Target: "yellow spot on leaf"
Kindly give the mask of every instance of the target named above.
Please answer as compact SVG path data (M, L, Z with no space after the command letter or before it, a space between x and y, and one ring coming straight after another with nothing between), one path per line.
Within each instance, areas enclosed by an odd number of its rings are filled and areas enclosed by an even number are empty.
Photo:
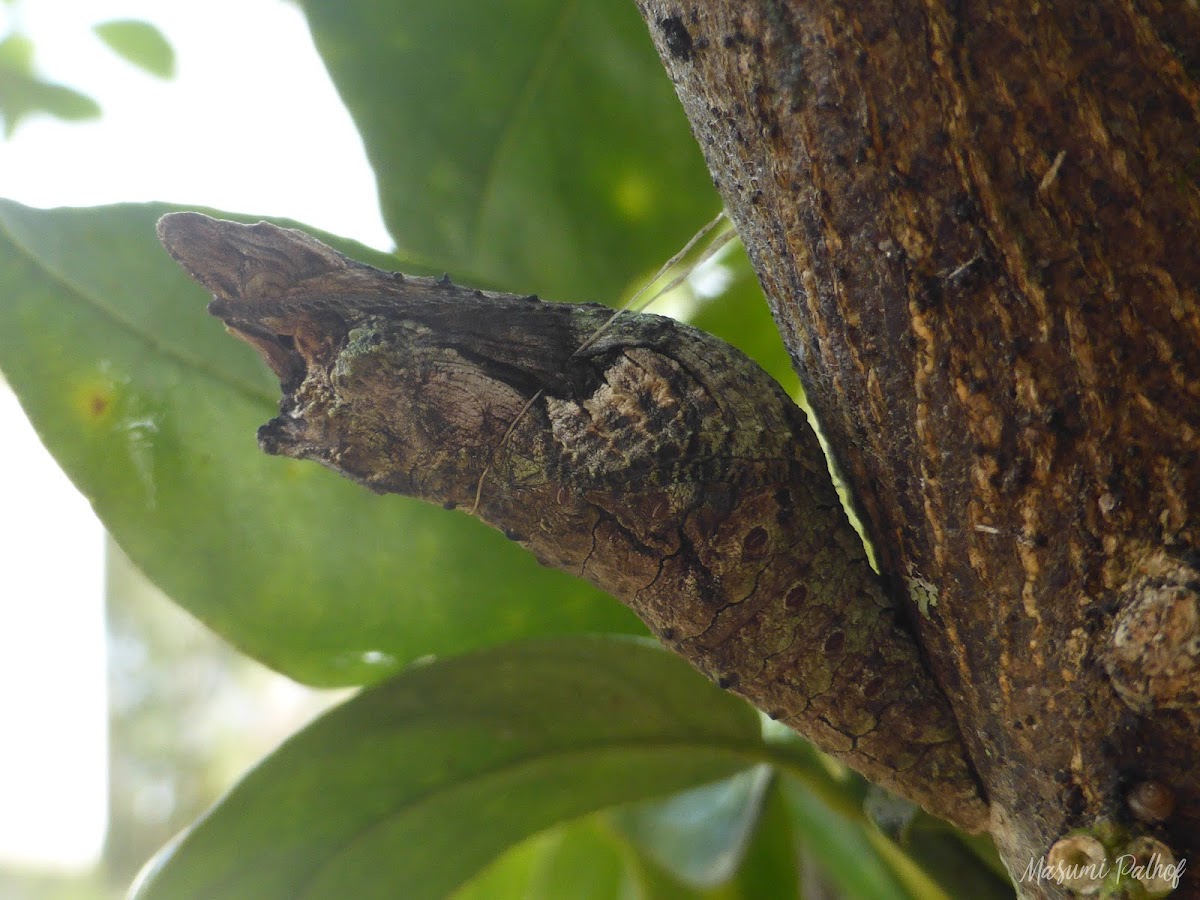
M116 394L111 384L101 383L89 383L78 388L75 393L73 404L81 418L85 421L91 423L99 423L107 420L110 416L116 401Z

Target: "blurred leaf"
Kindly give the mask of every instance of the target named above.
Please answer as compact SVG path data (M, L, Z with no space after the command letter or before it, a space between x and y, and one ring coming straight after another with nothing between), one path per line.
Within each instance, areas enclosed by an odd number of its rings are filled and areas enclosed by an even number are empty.
M709 900L709 895L696 893L671 881L663 874L646 868L631 847L606 828L601 813L551 828L530 838L508 851L452 896L452 900L626 900Z
M503 4L458 0L362 0L350 5L332 0L303 0L316 45L362 134L378 179L384 216L400 249L450 271L464 268L512 290L543 293L555 299L612 301L634 274L658 267L720 207L681 109L636 9L625 0L517 0Z
M788 806L783 796L780 777L774 777L764 799L763 808L735 881L740 896L749 900L768 897L778 900L801 900L799 862L795 837L790 823Z
M43 212L0 200L0 366L44 441L132 559L177 602L254 657L300 680L327 685L373 682L425 654L451 654L524 636L596 630L641 631L632 613L581 581L538 566L533 557L474 519L404 498L375 496L315 465L264 456L255 445L255 429L277 411L278 387L250 349L225 335L219 323L203 313L207 298L156 244L153 222L170 208L157 204ZM361 260L385 264L388 258L325 236Z
M921 812L920 808L912 802L893 794L881 787L872 784L868 787L863 807L868 820L885 836L898 843L902 841L915 820Z
M849 821L834 812L797 780L786 777L783 781L783 790L791 812L791 822L798 836L810 850L812 857L820 860L820 868L849 900L876 900L882 898L900 899L913 897L869 839L867 831L871 826Z
M1008 884L1010 883L1007 870L992 837L988 834L965 834L936 819L942 829L950 831L955 837L972 855L981 865Z
M832 812L851 822L867 823L863 804L870 785L862 776L816 749L811 743L789 728L764 717L764 738L772 753L772 760L780 772L800 782Z
M1005 871L995 872L983 864L964 840L965 836L927 814L920 813L899 847L951 898L970 897L974 900L1012 900L1015 896L1014 888ZM990 838L983 837L990 845Z
M732 277L727 289L714 298L701 301L695 313L687 318L690 323L721 338L737 347L757 362L794 397L799 393L799 382L756 276L739 241L734 249L721 257L721 265L727 267Z
M659 795L721 778L762 759L764 749L754 712L648 640L578 637L510 645L412 669L359 695L292 738L233 789L214 810L155 863L133 896L139 900L209 897L290 900L294 898L439 898L466 882L505 849L547 826L607 806Z
M13 32L0 42L0 68L8 69L27 74L31 74L33 70L34 46L31 40L26 36L17 32Z
M865 833L881 859L887 864L898 881L903 884L909 896L923 900L950 900L957 895L948 894L941 884L909 854L907 849L903 849L877 829L866 829Z
M532 870L529 887L520 900L611 900L632 895L637 889L638 875L625 854L625 848L612 834L601 828L593 816L563 829L550 836Z
M14 32L0 42L0 116L4 121L4 138L10 138L21 120L32 114L42 113L66 120L77 120L95 117L101 112L98 104L89 97L73 89L46 81L37 76L33 67L34 46L26 36Z
M159 29L144 20L111 20L95 25L93 29L97 36L115 52L127 61L160 78L169 79L175 75L175 56L173 48Z
M709 888L729 881L737 870L760 815L764 795L771 782L771 768L760 766L716 784L703 786L668 798L614 811L612 818L619 831L649 857L679 880L695 888Z
M535 866L554 838L557 828L531 836L505 852L450 895L451 900L524 900Z

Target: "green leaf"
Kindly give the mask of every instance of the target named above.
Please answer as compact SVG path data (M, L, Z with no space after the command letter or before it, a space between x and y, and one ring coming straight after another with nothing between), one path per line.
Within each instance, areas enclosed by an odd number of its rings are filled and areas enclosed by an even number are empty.
M694 314L687 316L690 323L721 338L741 350L757 362L794 397L799 394L799 382L757 279L740 241L735 250L721 257L721 264L729 269L731 280L727 288L717 296L700 302Z
M709 888L729 881L737 870L760 815L764 796L771 782L771 767L760 766L719 783L705 786L662 800L615 811L611 815L619 830L644 853L680 881L698 889Z
M561 829L550 836L531 872L530 883L520 898L524 900L613 900L631 895L637 888L638 876L622 844L592 817Z
M505 852L451 895L452 900L524 900L532 874L541 857L555 838L557 828L534 835Z
M175 56L173 48L159 29L147 22L138 20L113 20L95 25L93 29L97 36L115 52L127 61L160 78L169 79L175 75Z
M358 126L377 176L385 219L400 249L443 268L473 271L510 290L541 292L555 299L612 301L635 274L657 268L720 208L694 140L637 11L627 0L521 0L483 4L473 0L363 0L349 5L333 0L303 0L315 43Z
M66 120L79 120L99 116L100 108L93 99L73 89L46 81L36 75L33 64L34 50L32 42L23 34L13 33L0 42L0 116L4 121L4 137L10 138L21 120L34 113L42 113Z
M504 850L548 826L607 806L655 796L721 778L762 759L763 747L756 715L740 701L721 692L677 658L649 642L632 639L579 637L511 645L407 670L392 680L367 690L296 735L252 772L152 867L134 894L136 900L184 900L195 897L266 900L368 898L439 898L465 883Z
M255 429L277 412L278 387L251 350L224 334L221 324L204 313L207 295L188 280L156 243L153 224L167 207L151 204L43 212L0 200L0 366L45 443L135 563L174 599L244 651L299 680L326 685L365 683L385 677L402 664L427 654L449 654L525 636L585 631L642 631L632 613L583 582L539 566L531 556L468 516L398 497L377 497L315 465L268 457L256 448ZM386 264L386 258L324 236L361 260Z
M997 872L978 857L969 844L980 841L983 847L990 849L990 860L996 859L994 846L986 835L974 836L965 835L940 820L922 812L918 814L899 847L910 859L950 897L970 897L974 900L1011 900L1015 895L1012 883L1001 864Z
M33 73L34 46L32 41L25 35L18 32L13 32L0 41L0 68L28 74Z
M868 835L871 826L849 821L833 811L797 780L790 777L783 779L783 791L790 808L793 828L811 852L811 857L820 860L820 868L845 896L854 900L873 900L883 897L901 900L912 896L872 843Z
M800 878L796 842L790 822L788 807L782 793L781 778L776 777L768 790L755 832L736 876L735 884L740 896L749 900L768 897L778 900L800 899Z

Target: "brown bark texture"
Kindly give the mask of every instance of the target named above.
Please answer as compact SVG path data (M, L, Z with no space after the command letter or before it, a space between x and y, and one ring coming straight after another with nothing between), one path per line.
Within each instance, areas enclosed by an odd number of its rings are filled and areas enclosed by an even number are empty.
M729 344L667 318L622 314L600 306L556 304L383 271L353 261L301 232L261 223L252 227L181 212L162 218L158 231L169 253L216 295L209 310L258 351L282 382L281 414L259 430L259 443L267 452L315 460L373 490L412 496L474 513L535 553L541 562L588 579L627 603L657 636L721 686L738 693L872 779L970 830L982 829L987 815L954 719L854 532L834 490L819 443L800 409L762 369Z
M1200 835L1200 4L1152 0L887 0L638 0L738 232L747 247L813 406L898 596L905 601L932 671L952 704L991 808L991 831L1015 876L1071 830L1117 827L1161 840L1190 865L1177 895L1197 896ZM1145 810L1141 796L1170 797L1165 817ZM1029 896L1059 896L1053 883L1026 883Z

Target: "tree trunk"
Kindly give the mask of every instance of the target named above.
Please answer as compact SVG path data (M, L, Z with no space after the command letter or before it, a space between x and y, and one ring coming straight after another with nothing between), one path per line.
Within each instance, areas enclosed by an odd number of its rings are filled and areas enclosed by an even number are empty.
M750 254L814 409L897 595L906 604L931 668L953 707L991 806L991 829L1014 878L1072 829L1114 823L1131 835L1154 835L1189 863L1200 846L1200 255L1200 6L1195 1L1097 0L955 2L638 0L727 208ZM1053 882L1025 882L1029 896L1059 896ZM1194 865L1178 892L1198 891Z

